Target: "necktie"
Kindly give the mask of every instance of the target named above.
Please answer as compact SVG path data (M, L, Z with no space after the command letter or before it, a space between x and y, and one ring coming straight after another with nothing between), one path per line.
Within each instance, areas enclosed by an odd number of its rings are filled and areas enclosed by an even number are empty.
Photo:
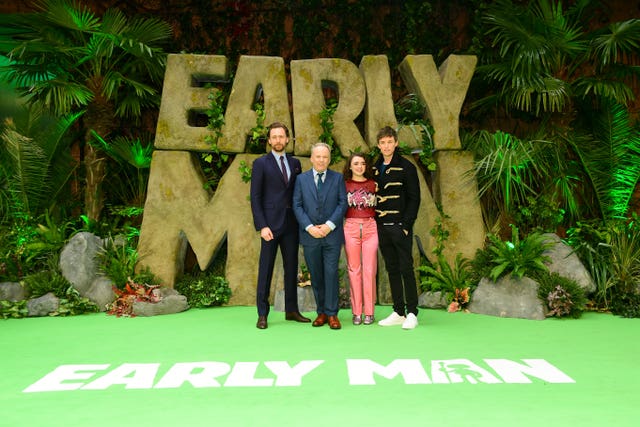
M317 190L320 191L322 187L323 183L322 179L323 177L324 172L321 172L317 174Z
M280 165L282 174L283 174L285 185L288 185L288 178L286 168L284 162L284 156L281 156L280 159Z

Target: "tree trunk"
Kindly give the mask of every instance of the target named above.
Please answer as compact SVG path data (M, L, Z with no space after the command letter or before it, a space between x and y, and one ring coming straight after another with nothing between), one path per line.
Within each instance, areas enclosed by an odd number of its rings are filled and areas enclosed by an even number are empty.
M85 148L85 164L86 176L85 199L85 211L87 216L92 222L100 220L101 214L104 204L104 195L102 189L102 183L105 177L105 160L101 155L101 153L88 143Z

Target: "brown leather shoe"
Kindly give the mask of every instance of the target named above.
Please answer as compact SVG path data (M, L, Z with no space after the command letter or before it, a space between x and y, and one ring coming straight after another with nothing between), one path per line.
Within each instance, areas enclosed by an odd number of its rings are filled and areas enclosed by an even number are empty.
M314 321L313 320L312 326L317 327L323 326L327 321L328 319L326 314L322 313L321 314L320 313Z
M267 317L265 316L259 316L257 321L256 326L258 329L267 329L268 326L267 321Z
M310 319L305 317L298 312L287 312L285 316L285 319L289 321L294 321L302 323L308 323L312 321Z
M328 318L328 322L331 329L341 329L341 324L337 316L329 316Z

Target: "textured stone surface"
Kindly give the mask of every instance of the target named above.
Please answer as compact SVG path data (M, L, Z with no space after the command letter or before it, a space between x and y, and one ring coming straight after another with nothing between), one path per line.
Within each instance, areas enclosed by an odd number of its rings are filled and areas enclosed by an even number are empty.
M99 310L103 312L107 310L106 306L111 303L116 299L116 295L113 290L113 281L107 277L98 275L94 279L90 287L83 296L94 302L98 307Z
M182 295L177 294L175 295L170 295L163 297L160 301L155 303L145 302L134 302L133 307L133 315L138 316L152 316L178 313L186 310L189 308L186 297Z
M519 318L537 320L541 320L545 319L546 310L542 302L537 296L538 288L538 284L534 281L526 277L519 279L512 278L509 276L505 276L494 282L484 277L476 289L473 293L468 308L471 313L483 314L500 317Z
M458 151L437 151L434 156L437 166L433 182L434 199L440 202L444 213L448 218L444 219L443 224L449 235L445 243L444 256L452 266L458 253L469 259L474 258L476 250L483 247L484 241L486 236L478 194L476 181L470 177L468 172L473 169L473 156L470 152ZM431 247L435 247L435 240L430 240Z
M318 136L323 133L319 114L326 106L322 85L322 80L334 83L339 90L339 102L333 117L333 128L332 135L340 149L343 156L348 156L350 152L358 150L366 153L369 149L354 122L363 110L365 99L365 86L363 78L357 67L352 62L342 59L329 58L325 59L297 60L291 61L291 79L295 132L295 155L310 156L310 149L313 144L319 141Z
M587 295L596 291L596 287L595 283L587 270L571 247L564 243L556 234L546 232L545 237L554 242L554 246L546 251L543 255L550 256L551 262L547 264L550 272L558 273L559 275L576 281L580 287L584 290Z
M18 282L2 282L0 285L0 300L5 300L13 302L21 301L25 299L25 290L23 286Z
M96 275L98 266L96 258L98 252L102 247L102 240L93 234L88 232L81 232L74 235L64 247L61 252L59 264L62 274L74 287L84 297L91 286Z
M40 297L31 299L27 301L28 316L31 317L47 316L48 314L56 311L59 307L59 300L54 294L50 292Z
M399 66L399 71L410 93L416 93L427 108L427 114L431 124L435 130L434 137L434 149L439 150L448 149L459 150L461 146L459 134L459 116L475 67L477 60L476 56L451 55L437 68L432 55L407 55Z
M195 77L207 77L222 80L229 79L228 61L226 57L218 55L168 54L168 56L154 144L157 149L168 149L201 151L210 150L210 146L205 140L205 136L210 134L205 125L200 127L190 125L188 119L189 111L206 111L211 104L208 98L212 89L192 84Z
M426 308L436 309L447 308L447 302L445 297L442 292L438 291L436 292L424 292L419 295L419 306Z

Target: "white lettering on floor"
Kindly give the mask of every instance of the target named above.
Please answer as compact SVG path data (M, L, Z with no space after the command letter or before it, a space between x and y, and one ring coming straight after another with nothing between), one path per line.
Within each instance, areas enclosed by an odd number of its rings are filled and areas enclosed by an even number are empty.
M159 375L161 363L125 363L111 368L110 364L91 364L61 365L25 389L25 393L84 390L104 390L114 386L122 386L126 389L167 389L183 387L186 383L195 388L238 387L303 387L303 378L323 364L324 360L304 360L292 365L285 361L245 362L227 363L214 361L186 362L176 363L169 367L163 375ZM368 359L346 359L346 365L349 385L378 385L387 381L402 381L406 384L466 384L532 383L534 379L548 383L576 383L573 379L544 359L523 359L519 361L504 359L483 359L485 367L466 359L433 360L424 362L419 359L396 359L384 364ZM430 368L430 376L425 366Z

